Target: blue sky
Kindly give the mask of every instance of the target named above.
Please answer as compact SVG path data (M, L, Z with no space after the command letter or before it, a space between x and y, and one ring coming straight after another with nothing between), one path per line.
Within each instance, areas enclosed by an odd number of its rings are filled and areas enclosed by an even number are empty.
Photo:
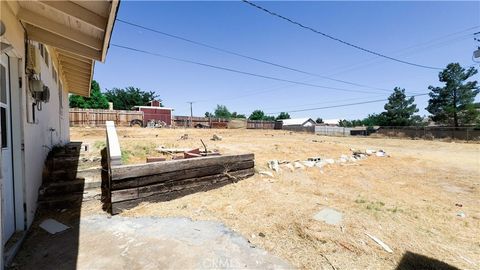
M189 115L189 101L194 101L194 115L202 115L207 111L212 111L217 104L224 104L232 111L248 114L255 109L261 109L269 113L327 106L387 98L389 93L385 91L362 88L290 71L241 58L143 30L117 21L113 33L111 43L176 57L268 76L346 89L377 92L373 93L352 93L293 84L238 74L134 52L111 46L108 52L106 64L96 63L94 77L100 84L102 90L117 87L133 86L158 93L165 106L174 108L176 115ZM404 87L408 93L426 93L428 85L438 85L438 71L410 66L377 57L338 43L267 14L238 1L212 2L122 1L117 18L260 59L307 71L378 88L392 89L396 86ZM257 2L262 6L314 28L363 47L407 61L430 66L444 67L451 62L458 62L465 66L473 65L472 53L476 46L473 36L480 28L465 30L480 25L480 2ZM292 117L311 117L356 119L383 110L384 101L372 104L290 113ZM415 98L421 115L426 115L427 96Z

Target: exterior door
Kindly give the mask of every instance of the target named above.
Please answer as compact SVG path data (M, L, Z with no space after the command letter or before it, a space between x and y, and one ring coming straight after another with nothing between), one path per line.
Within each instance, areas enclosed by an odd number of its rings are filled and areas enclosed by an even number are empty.
M9 57L5 54L1 54L0 69L0 102L1 124L1 163L2 183L1 195L2 203L3 241L6 242L11 237L15 230L14 194L13 174L12 151L10 104Z

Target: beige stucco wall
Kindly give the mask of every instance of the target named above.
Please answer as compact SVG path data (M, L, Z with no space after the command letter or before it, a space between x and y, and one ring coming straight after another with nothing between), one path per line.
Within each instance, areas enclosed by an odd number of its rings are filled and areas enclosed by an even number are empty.
M52 146L69 142L68 103L68 89L64 85L62 100L60 100L59 89L59 85L52 77L52 63L58 74L58 81L62 80L61 72L59 72L52 49L47 47L50 57L48 67L40 56L37 43L33 43L37 49L37 54L39 59L41 79L45 85L49 87L50 91L50 98L48 103L42 103L42 110L35 110L36 118L35 122L27 122L27 108L32 100L27 86L28 85L24 70L25 48L24 38L25 34L24 29L14 15L15 6L11 6L4 1L0 1L1 5L0 12L1 10L0 18L6 26L6 31L1 39L13 45L13 49L9 53L11 61L19 61L20 66L18 75L22 82L22 89L18 83L12 85L12 95L19 95L18 111L12 111L12 115L19 116L20 122L16 128L20 130L23 135L23 139L24 149L23 154L14 158L14 162L24 169L22 179L16 177L14 181L16 186L23 186L23 194L18 194L17 198L22 198L26 204L26 209L27 227L32 223L36 209L38 194L38 190L42 182L42 173L45 159ZM18 140L20 145L13 145L14 148L21 149L21 140ZM61 115L60 108L60 101L63 105L63 115ZM17 229L23 228L25 224L21 226L17 225ZM15 83L19 80L11 80Z

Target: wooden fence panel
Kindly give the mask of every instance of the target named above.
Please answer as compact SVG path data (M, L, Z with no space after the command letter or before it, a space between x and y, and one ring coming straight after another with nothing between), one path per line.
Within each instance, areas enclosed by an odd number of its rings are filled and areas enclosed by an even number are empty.
M131 121L137 119L143 121L143 112L139 111L114 110L92 109L88 109L72 108L69 112L70 127L79 126L101 127L105 126L105 121L113 121L116 126L129 126Z
M271 121L255 120L248 120L247 123L247 129L274 129L275 125L275 121Z

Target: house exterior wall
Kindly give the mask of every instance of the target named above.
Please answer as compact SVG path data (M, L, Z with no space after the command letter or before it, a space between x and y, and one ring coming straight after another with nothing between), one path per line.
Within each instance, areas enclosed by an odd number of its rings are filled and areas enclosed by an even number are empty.
M37 61L40 66L40 78L50 90L49 102L42 104L41 110L32 107L33 99L28 88L28 81L24 70L26 57L25 34L24 29L15 15L13 11L18 3L14 2L0 1L1 19L5 26L6 31L1 40L8 42L13 48L7 52L9 57L11 77L11 106L13 149L15 195L16 230L24 230L31 225L36 209L39 188L42 182L42 174L45 158L53 145L69 143L68 102L68 92L64 86L60 92L60 84L64 85L63 78L58 69L59 66L52 50L46 47L48 54L48 65L40 55L39 44L35 42L30 42L36 49ZM53 69L58 73L55 77ZM0 230L0 237L3 235ZM24 213L24 203L26 208ZM35 113L35 119L32 118Z

